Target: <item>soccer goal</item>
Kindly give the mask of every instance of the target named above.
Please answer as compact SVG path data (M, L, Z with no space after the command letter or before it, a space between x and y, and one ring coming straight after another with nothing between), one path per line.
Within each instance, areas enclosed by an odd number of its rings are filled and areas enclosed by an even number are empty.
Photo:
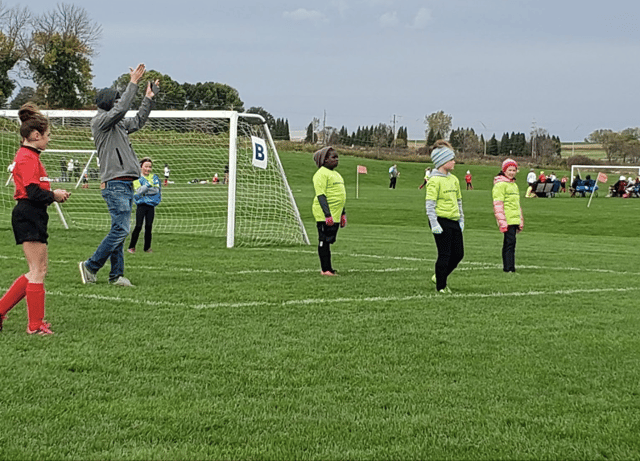
M226 237L226 247L309 244L308 238L269 129L261 115L224 111L152 111L149 120L143 129L131 134L130 138L138 158L149 157L153 160L153 171L162 181L162 201L157 210L154 230L159 232L197 234ZM96 111L43 111L50 119L52 139L41 158L54 188L64 188L73 192L70 199L59 207L69 227L105 231L110 225L110 217L100 191L99 161L91 135L90 122ZM16 111L0 111L0 157L7 176L0 194L0 207L6 210L14 206L12 185L8 169L19 146L19 122ZM171 171L165 185L165 166ZM136 112L131 110L126 116L135 116ZM4 220L8 213L2 213Z
M618 180L620 176L625 176L627 179L630 175L634 179L640 175L640 166L628 166L596 165L572 165L571 170L571 174L570 185L578 175L583 180L587 179L587 176L594 180L600 172L607 175L607 182L604 184L611 185L613 184Z

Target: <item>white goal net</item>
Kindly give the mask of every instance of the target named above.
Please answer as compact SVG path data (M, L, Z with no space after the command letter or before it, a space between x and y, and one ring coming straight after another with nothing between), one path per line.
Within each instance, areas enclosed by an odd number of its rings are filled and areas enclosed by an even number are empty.
M607 180L604 184L611 186L619 180L621 176L624 176L627 181L631 179L635 180L640 174L640 166L616 165L572 165L571 170L570 185L578 177L582 180L590 179L595 180L599 173L603 173L607 176ZM606 191L606 187L600 183L599 188Z
M231 111L152 111L145 128L129 136L138 158L149 157L153 160L153 173L157 174L162 184L162 200L157 209L154 230L159 232L203 234L226 238L227 246L252 246L308 244L308 238L275 146L263 118L255 114L243 114ZM44 111L51 124L51 142L41 158L54 188L63 188L73 192L69 201L59 207L69 227L106 231L110 225L110 217L100 191L98 160L90 129L90 121L96 111ZM16 111L0 111L0 157L4 178L0 188L0 209L11 209L14 205L13 195L14 189L8 169L19 146L19 122ZM256 141L260 144L260 158L265 160L257 167L255 158ZM165 165L171 170L166 184L164 174ZM9 219L9 213L2 213L2 219ZM137 112L131 111L126 116L134 116Z

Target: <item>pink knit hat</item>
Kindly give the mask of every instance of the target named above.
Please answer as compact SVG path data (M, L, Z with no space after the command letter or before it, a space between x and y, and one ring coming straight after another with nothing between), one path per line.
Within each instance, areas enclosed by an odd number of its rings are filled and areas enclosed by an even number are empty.
M515 160L508 158L507 159L503 161L501 171L504 173L508 167L513 166L516 168L517 171L518 167L518 166Z

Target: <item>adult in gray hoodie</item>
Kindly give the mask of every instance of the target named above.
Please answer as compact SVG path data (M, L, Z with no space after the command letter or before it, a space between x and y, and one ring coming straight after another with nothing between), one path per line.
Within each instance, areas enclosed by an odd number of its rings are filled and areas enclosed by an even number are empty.
M130 69L130 81L122 95L115 89L107 88L100 90L95 100L99 110L90 123L100 163L101 193L108 207L111 218L111 227L109 232L89 259L78 263L83 284L95 282L97 273L109 258L111 265L109 283L121 286L133 286L129 280L124 277L124 242L130 231L130 223L133 200L133 181L139 178L140 174L139 162L129 140L129 134L141 129L148 119L158 82L154 88L148 83L145 95L137 114L131 118L124 118L129 109L138 90L138 83L145 74L145 64L140 64L134 69Z

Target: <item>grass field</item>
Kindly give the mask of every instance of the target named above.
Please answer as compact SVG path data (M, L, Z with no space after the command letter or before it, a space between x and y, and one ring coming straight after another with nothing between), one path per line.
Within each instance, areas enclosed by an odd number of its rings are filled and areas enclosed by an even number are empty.
M76 262L88 257L105 234L63 230L51 212L47 315L56 334L51 337L28 337L24 302L11 312L0 335L0 368L4 375L0 406L0 459L540 459L640 459L640 321L637 252L640 200L597 197L590 205L582 198L522 199L526 228L518 237L516 274L503 274L500 259L501 239L492 212L490 190L494 167L458 165L455 172L461 179L468 168L474 175L474 191L462 191L466 217L465 258L450 279L452 295L436 295L431 281L436 249L424 215L424 190L419 190L425 165L401 162L397 190L388 190L387 162L344 157L338 169L347 182L349 226L340 231L332 252L340 277L321 277L315 246L225 249L223 238L156 233L153 254L126 255L127 275L137 286L131 289L108 286L105 268L95 286L81 285ZM312 241L316 229L310 211L314 165L310 154L282 152L282 161ZM20 248L14 245L6 211L0 222L0 287L3 291L27 268ZM355 199L356 163L366 164L369 174L360 176L359 199ZM525 170L517 178L523 193Z

